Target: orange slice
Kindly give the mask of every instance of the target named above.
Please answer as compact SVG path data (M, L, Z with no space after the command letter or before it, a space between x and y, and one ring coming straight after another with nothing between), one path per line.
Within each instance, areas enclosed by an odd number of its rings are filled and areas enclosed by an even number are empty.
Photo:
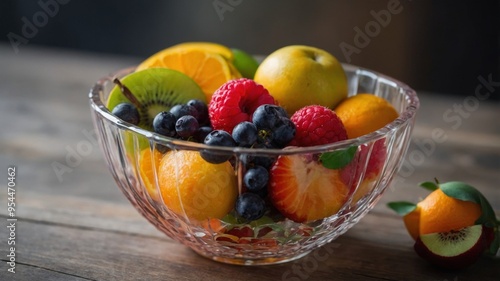
M229 61L233 61L234 57L232 50L225 46L220 44L209 42L185 42L169 47L168 50L180 50L184 51L191 50L199 50L208 52L218 54L222 56Z
M207 101L210 101L212 94L224 83L232 79L240 78L241 75L228 59L225 58L222 54L200 48L190 47L175 46L166 49L155 54L147 59L138 66L136 71L142 70L147 68L162 67L173 69L182 72L194 80L198 84L205 94Z

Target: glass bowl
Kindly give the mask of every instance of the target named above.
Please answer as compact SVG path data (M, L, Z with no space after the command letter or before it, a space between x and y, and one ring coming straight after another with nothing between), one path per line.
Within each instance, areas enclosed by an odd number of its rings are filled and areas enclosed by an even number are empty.
M409 144L419 102L416 92L399 81L372 71L345 64L343 66L348 78L349 96L359 93L371 93L389 101L399 113L399 117L391 123L372 133L357 138L326 145L280 149L264 149L217 147L165 137L125 122L112 115L105 105L109 94L114 85L112 81L133 72L134 68L125 69L99 80L91 90L89 97L93 120L108 167L119 187L130 202L148 221L171 238L189 247L201 255L217 261L234 264L255 265L280 263L297 259L330 242L348 230L372 209L390 184L402 163ZM213 184L231 184L235 195L244 191L243 176L247 157L263 157L259 159L275 159L279 157L299 157L303 159L316 159L319 154L348 150L355 151L354 157L348 165L337 170L349 192L340 195L338 210L329 217L303 222L296 222L284 217L271 206L265 217L256 221L247 222L234 215L234 210L222 218L193 216L185 207L174 206L163 199L171 194L161 191L166 186L178 191L180 182L191 175L201 176L194 165L190 170L172 174L167 182L162 182L157 160L143 161L145 153L149 155L168 153L177 154L205 152L230 156L230 173L221 177L219 173L213 173L213 180L190 195L202 205L208 200L220 200L209 191ZM180 161L173 168L182 166L182 158L171 157ZM376 169L370 168L378 162ZM211 175L202 175L210 179Z

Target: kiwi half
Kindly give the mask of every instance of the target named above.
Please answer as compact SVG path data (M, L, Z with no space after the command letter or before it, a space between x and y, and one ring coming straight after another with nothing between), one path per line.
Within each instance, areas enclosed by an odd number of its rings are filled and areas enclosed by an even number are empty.
M116 82L118 84L112 89L107 102L107 106L110 111L117 105L123 102L133 103L139 111L140 119L138 126L147 130L152 130L152 121L157 114L162 111L167 111L175 105L187 103L190 99L197 99L207 103L206 98L203 92L196 82L186 75L178 71L165 68L149 68L129 74ZM123 93L128 90L130 93Z
M474 225L454 231L439 233L433 233L420 235L414 244L414 248L418 255L432 263L443 268L456 269L462 268L470 265L477 261L491 243L490 239L493 229L482 225Z

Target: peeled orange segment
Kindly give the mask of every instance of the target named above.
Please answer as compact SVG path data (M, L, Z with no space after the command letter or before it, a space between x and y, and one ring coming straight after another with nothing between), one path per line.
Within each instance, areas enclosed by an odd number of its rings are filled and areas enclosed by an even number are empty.
M161 161L163 154L156 150L152 153L150 148L146 148L141 151L139 158L139 168L140 176L145 187L147 191L152 199L157 200L159 196L156 186L157 171Z
M172 48L158 53L149 58L139 65L136 71L148 68L162 67L176 70L182 72L194 80L200 87L204 93L208 101L210 101L212 94L224 83L232 79L239 74L222 55L205 51L195 49L187 50L176 48Z

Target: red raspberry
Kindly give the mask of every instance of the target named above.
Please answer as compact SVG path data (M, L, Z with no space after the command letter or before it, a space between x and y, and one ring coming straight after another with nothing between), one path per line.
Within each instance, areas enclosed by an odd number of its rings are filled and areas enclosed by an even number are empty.
M291 141L290 145L299 146L311 146L331 143L347 139L347 134L344 126L342 122L335 112L326 107L316 105L312 105L301 108L292 115L291 120L296 126L296 133L295 138Z
M222 85L219 89L215 91L209 104L208 110L211 123L214 130L224 130L231 134L234 127L238 124L244 121L251 121L252 115L256 108L263 104L275 104L275 100L263 86L254 82L253 80L245 78L229 81Z

